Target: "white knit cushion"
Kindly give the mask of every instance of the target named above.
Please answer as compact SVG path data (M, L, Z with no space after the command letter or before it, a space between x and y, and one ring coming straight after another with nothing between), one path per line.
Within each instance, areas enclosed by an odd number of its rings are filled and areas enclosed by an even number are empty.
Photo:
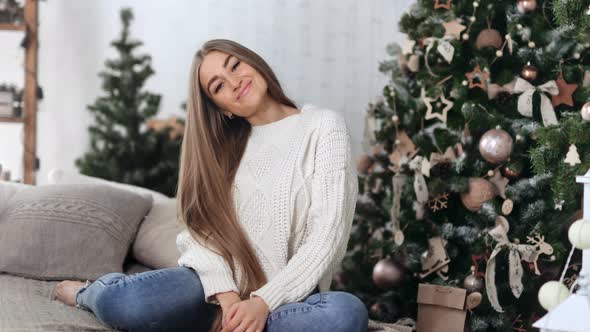
M144 265L154 269L159 269L178 266L177 262L180 256L179 252L176 245L176 237L185 227L179 224L176 217L176 198L170 198L158 192L140 187L102 179L81 174L77 172L54 168L49 173L48 180L50 184L107 184L122 189L138 193L146 193L151 194L154 200L151 210L139 227L136 237L132 245L131 255L139 262Z
M0 181L0 214L6 206L7 201L15 194L23 189L31 187L31 185L21 183L4 181Z

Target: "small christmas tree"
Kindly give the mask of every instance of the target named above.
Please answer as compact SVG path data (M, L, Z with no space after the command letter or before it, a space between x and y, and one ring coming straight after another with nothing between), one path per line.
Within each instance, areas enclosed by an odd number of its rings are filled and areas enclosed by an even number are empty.
M418 316L417 293L419 283L465 288L470 308L467 318L470 331L489 331L534 330L530 325L544 313L537 300L537 291L547 280L556 280L565 260L568 222L580 206L581 192L569 183L590 166L590 105L582 107L590 96L590 61L588 45L577 43L572 30L554 25L550 0L478 0L474 1L420 0L400 20L400 30L408 35L403 45L390 44L387 49L392 58L381 63L379 69L391 77L380 98L370 103L367 111L366 154L358 162L360 193L347 255L343 260L342 271L336 277L336 288L356 293L368 306L371 318L391 322L401 318ZM568 149L573 143L577 146L582 162L573 166L565 162Z
M102 87L107 94L97 98L93 105L88 106L89 111L94 114L96 123L89 127L91 149L74 162L82 174L153 189L169 196L175 196L178 174L178 164L182 136L170 135L170 130L176 130L173 125L162 128L155 126L146 126L146 121L158 113L161 99L160 95L141 90L146 80L154 74L151 64L151 57L145 54L141 55L133 55L133 50L144 43L129 38L129 28L133 15L131 9L123 9L120 13L123 29L119 38L110 44L118 51L118 58L105 61L107 69L99 74L103 79Z

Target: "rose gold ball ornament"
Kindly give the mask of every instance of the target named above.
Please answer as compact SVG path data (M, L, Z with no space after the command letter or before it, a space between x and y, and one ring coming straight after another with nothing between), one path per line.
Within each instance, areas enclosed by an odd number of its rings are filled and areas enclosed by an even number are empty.
M521 76L527 80L532 81L536 79L538 74L538 71L536 67L530 64L530 62L528 62L527 65L524 66L521 71Z
M490 129L481 138L479 144L479 150L483 158L491 164L499 164L507 160L511 156L513 145L513 139L507 132L501 129Z
M586 102L582 107L581 111L581 115L584 121L590 121L590 102Z
M481 209L481 208L485 202L495 197L496 193L495 189L492 183L482 178L469 178L469 190L465 193L461 194L461 200L463 204L467 209L471 211L476 212Z
M397 262L390 258L384 258L379 260L374 267L372 277L375 284L379 287L385 289L395 287L399 285L404 278L404 270L402 266Z
M492 47L496 49L500 48L502 44L502 38L500 34L497 30L488 28L481 30L477 37L476 42L476 48L481 49L487 47Z
M520 13L526 13L531 12L535 10L537 6L537 4L536 0L517 0L517 5L516 3L517 8Z

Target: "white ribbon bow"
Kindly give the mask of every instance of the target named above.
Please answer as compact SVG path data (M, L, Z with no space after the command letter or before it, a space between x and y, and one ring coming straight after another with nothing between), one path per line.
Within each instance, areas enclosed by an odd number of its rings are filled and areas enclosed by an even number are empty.
M549 125L558 124L555 112L552 103L545 93L548 93L552 95L559 95L559 90L554 80L550 80L543 84L535 87L527 81L519 77L517 78L513 93L517 94L522 93L518 100L518 110L521 115L528 117L533 117L533 95L535 91L540 91L540 106L543 123L545 126Z
M488 260L485 275L485 281L488 298L493 308L498 312L504 312L499 303L495 281L495 274L496 256L505 248L509 250L509 282L511 291L516 298L519 298L524 288L522 282L523 271L521 259L530 262L534 261L538 255L535 245L521 244L510 243L507 234L509 230L509 225L507 221L504 217L499 217L496 221L496 226L488 232L497 243L493 251Z

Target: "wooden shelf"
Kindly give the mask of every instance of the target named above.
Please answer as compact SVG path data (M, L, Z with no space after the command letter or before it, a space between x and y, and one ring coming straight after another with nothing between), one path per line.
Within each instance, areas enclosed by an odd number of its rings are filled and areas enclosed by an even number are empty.
M24 122L24 118L20 117L0 117L0 123L22 123Z
M25 31L25 24L20 24L4 23L0 23L0 30L20 31Z

